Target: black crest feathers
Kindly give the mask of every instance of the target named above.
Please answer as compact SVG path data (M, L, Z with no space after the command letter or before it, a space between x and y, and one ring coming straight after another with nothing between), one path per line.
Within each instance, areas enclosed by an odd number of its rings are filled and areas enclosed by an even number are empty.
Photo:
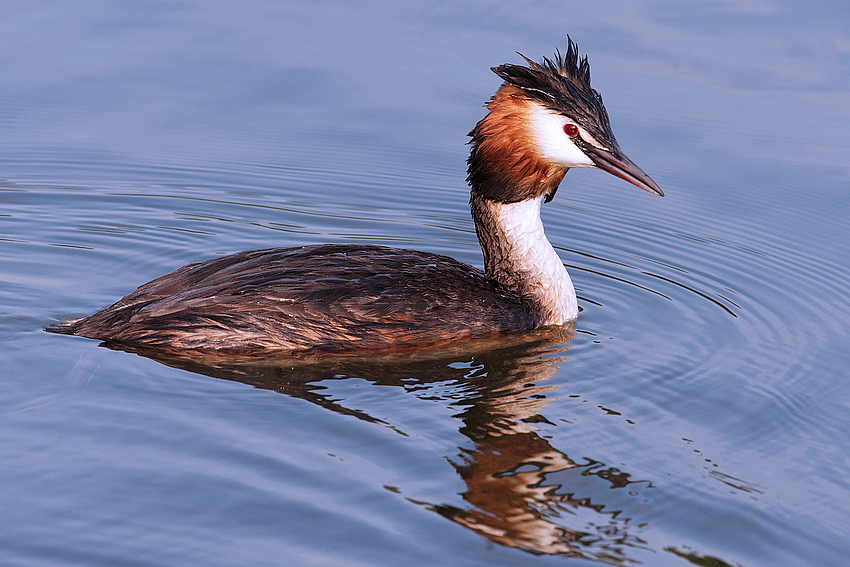
M505 83L521 89L529 98L535 99L554 111L566 115L575 120L600 140L614 140L613 135L601 95L591 87L590 68L586 55L580 58L577 44L567 35L568 43L567 50L564 55L558 49L553 59L543 57L543 63L538 63L520 54L526 62L528 66L506 64L491 68Z

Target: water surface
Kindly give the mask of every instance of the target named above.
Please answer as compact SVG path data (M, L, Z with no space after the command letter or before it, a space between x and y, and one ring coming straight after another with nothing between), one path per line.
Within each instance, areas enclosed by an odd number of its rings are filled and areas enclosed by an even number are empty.
M89 2L82 5L48 1L10 4L0 26L0 349L3 386L0 396L0 559L14 565L201 565L842 565L850 548L850 380L850 268L850 166L850 13L830 3L770 2L679 4L669 2L400 4L357 2ZM253 248L332 242L365 242L429 250L481 265L464 184L467 134L499 83L488 67L563 50L568 32L587 54L622 149L660 184L668 196L660 200L597 170L572 170L544 215L547 234L572 274L583 313L575 328L495 344L466 344L407 359L284 361L160 360L100 347L96 341L43 333L44 325L95 312L147 281L187 263Z

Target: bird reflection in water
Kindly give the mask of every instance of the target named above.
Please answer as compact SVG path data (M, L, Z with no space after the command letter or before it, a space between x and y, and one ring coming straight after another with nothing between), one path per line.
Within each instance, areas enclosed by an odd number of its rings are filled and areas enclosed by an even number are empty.
M629 562L629 549L645 548L638 526L621 509L623 503L634 507L635 496L611 493L610 488L635 490L629 474L584 457L579 464L538 434L539 424L555 425L542 414L549 402L556 398L560 384L552 381L568 358L569 343L575 336L574 325L532 332L453 343L438 352L417 350L391 353L382 356L331 358L327 354L301 360L199 358L195 352L191 360L180 358L178 351L166 357L161 350L150 352L132 350L165 364L222 379L232 380L306 400L337 413L353 416L368 422L387 424L362 410L345 407L345 400L332 399L325 385L329 380L364 379L375 385L398 387L434 399L430 386L453 384L451 398L441 398L459 411L460 431L473 442L454 455L446 455L466 485L462 503L418 503L498 544L538 554L557 554L618 563ZM126 346L110 345L126 351Z

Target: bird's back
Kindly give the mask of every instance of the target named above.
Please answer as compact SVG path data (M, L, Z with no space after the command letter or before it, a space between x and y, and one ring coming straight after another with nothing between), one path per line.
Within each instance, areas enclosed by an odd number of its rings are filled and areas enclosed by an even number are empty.
M530 310L513 295L498 288L477 269L446 256L424 252L375 246L341 245L320 245L297 248L282 248L251 251L189 265L146 284L113 305L89 317L49 329L56 332L140 346L240 351L277 351L369 349L414 343L420 344L493 332L534 328L534 320Z

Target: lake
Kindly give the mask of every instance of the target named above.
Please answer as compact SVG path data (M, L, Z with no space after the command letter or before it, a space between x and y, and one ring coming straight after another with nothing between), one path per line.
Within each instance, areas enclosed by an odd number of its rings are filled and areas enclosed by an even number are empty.
M828 2L419 2L43 1L5 3L0 28L0 503L0 563L11 565L579 566L584 565L715 566L844 565L850 542L850 8ZM500 83L489 67L565 51L567 33L587 56L621 148L666 191L659 199L599 170L572 170L542 214L547 233L575 282L581 313L576 325L494 343L455 345L405 357L234 360L162 359L102 347L98 341L44 333L44 326L94 313L146 282L185 264L245 250L326 242L380 244L443 253L479 267L483 262L468 209L467 136Z

